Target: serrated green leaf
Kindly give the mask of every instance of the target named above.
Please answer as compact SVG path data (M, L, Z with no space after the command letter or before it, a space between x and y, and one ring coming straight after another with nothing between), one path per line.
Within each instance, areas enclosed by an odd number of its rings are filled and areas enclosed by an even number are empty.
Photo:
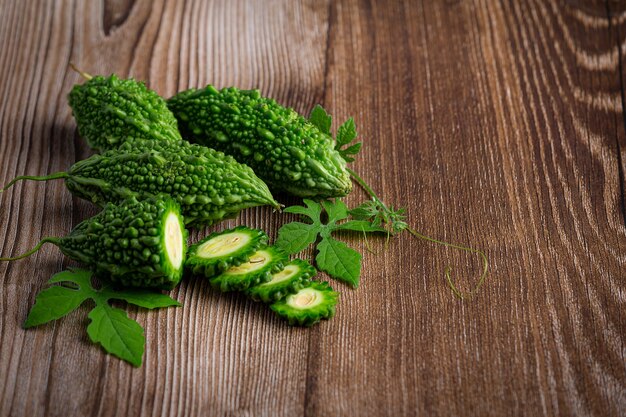
M338 231L343 230L347 231L370 232L387 232L384 228L377 227L373 225L370 221L364 220L350 220L350 221L337 225L336 230Z
M344 243L331 238L325 238L317 245L318 253L316 260L319 269L340 280L349 284L354 288L358 288L361 268L361 259L362 257L360 253L350 248Z
M338 145L344 145L349 143L354 140L357 136L356 127L353 118L349 118L348 120L341 125L338 129L337 136L336 140Z
M164 294L141 289L126 289L114 290L109 287L101 289L101 294L108 299L112 299L123 300L127 302L144 308L151 309L175 306L182 306L179 302Z
M341 155L353 155L357 154L360 150L363 144L362 142L358 142L344 149L340 150Z
M292 206L288 207L283 210L284 212L303 215L308 217L315 223L319 223L321 215L322 209L320 204L312 200L304 199L303 201L307 207L299 206Z
M77 285L84 290L89 291L89 290L94 291L91 285L91 279L93 275L92 271L80 269L74 269L72 268L65 271L59 272L52 276L48 283L72 282Z
M324 200L322 203L328 215L328 225L332 226L338 221L344 219L348 216L348 210L346 204L341 200L337 199L333 201Z
M305 249L316 240L320 229L316 226L298 222L292 222L282 226L278 232L278 237L274 245L290 254L297 253Z
M138 368L141 364L145 345L144 330L137 322L129 318L123 310L111 307L107 304L98 305L90 312L88 317L91 321L87 329L88 334L92 342L100 344L107 352L116 356L132 364Z
M316 105L310 114L309 121L317 127L321 132L326 134L330 134L330 129L332 122L332 118L325 110L322 106Z
M24 324L24 328L28 328L43 324L63 317L78 308L84 301L90 297L88 292L81 289L72 289L61 286L53 286L42 291L37 295L36 300Z

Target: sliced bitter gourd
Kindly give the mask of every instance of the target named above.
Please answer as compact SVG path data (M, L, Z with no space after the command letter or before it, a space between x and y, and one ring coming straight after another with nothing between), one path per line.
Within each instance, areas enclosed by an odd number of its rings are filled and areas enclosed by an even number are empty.
M270 281L251 287L247 290L246 294L256 301L262 301L268 303L277 301L306 287L310 282L310 278L316 274L316 269L309 263L300 259L296 259L286 264L283 270L272 274Z
M339 293L332 290L327 282L312 281L310 285L283 299L271 304L270 308L281 317L287 320L290 325L311 326L317 323L322 319L328 319L334 316Z
M232 266L221 274L215 277L210 280L211 284L224 292L229 291L242 291L254 285L269 281L272 273L279 271L283 268L283 264L287 259L287 255L280 250L272 246L268 246L258 250L250 256L246 262L236 266Z
M258 229L252 229L244 226L240 226L235 228L213 233L204 239L195 244L190 246L186 263L186 267L191 270L194 274L200 274L210 278L224 271L233 266L238 266L247 261L261 246L265 246L267 242L267 235L262 231Z

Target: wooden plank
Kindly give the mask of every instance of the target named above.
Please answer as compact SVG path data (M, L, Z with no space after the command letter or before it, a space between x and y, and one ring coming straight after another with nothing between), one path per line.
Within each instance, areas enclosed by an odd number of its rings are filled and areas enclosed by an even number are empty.
M624 316L619 299L624 290L625 242L615 136L623 137L616 48L608 35L605 9L600 18L567 6L532 2L384 2L341 4L331 10L330 61L325 102L341 118L353 112L367 145L357 167L389 202L408 206L410 223L423 232L452 242L470 242L487 250L491 261L491 276L476 301L461 303L450 296L441 272L450 261L460 286L469 290L477 273L474 259L401 236L384 256L366 256L364 284L357 292L345 291L339 316L325 328L318 328L309 362L308 408L312 415L617 415L625 409Z
M364 253L364 274L358 291L336 284L342 295L336 318L311 329L290 329L263 307L240 296L216 294L202 281L188 280L172 293L185 307L148 313L131 307L128 312L146 328L147 345L143 368L135 369L93 347L84 331L87 307L56 323L25 332L20 327L36 295L50 275L72 264L51 246L25 261L0 265L0 415L199 415L617 415L626 408L624 277L626 266L626 138L623 106L626 42L626 19L612 2L489 2L416 2L347 0L342 2L233 1L139 2L125 1L67 2L0 1L0 184L20 174L40 174L62 170L91 152L77 135L65 96L80 77L67 68L70 61L89 72L135 76L166 97L185 88L205 85L253 87L304 114L321 101L340 122L353 115L366 146L354 166L389 203L408 207L409 223L426 234L452 242L468 242L487 251L492 265L488 280L474 301L454 299L442 274L448 264L460 288L470 291L481 269L478 258L404 236L393 238L387 249L382 238L369 241L376 254L369 254L361 238L347 237L350 244ZM70 196L59 182L19 184L0 196L0 256L11 256L27 250L45 235L62 235L97 209ZM218 227L245 224L262 227L274 237L280 225L295 218L260 207ZM357 204L365 197L359 190L348 197L348 204ZM193 241L208 231L192 232Z

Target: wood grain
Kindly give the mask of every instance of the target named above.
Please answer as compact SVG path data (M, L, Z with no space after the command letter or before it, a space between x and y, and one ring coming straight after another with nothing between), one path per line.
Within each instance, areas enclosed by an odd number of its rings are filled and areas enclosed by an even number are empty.
M618 416L626 411L626 180L626 117L624 110L626 67L626 13L616 1L358 1L153 1L4 1L0 3L0 178L2 185L17 175L58 172L91 153L77 133L65 96L80 77L68 68L71 61L88 72L137 77L166 97L184 88L206 85L252 87L305 114L317 103L324 104L340 122L353 115L366 146L353 167L390 203L407 207L411 226L434 237L481 247L490 255L490 276L476 299L462 302L451 295L442 271L451 264L455 281L467 292L474 284L481 268L477 258L402 235L393 239L386 251L384 241L369 241L377 254L366 253L364 241L349 237L350 244L365 253L362 286L354 291L336 283L342 294L336 318L311 329L289 328L266 308L238 295L219 295L202 280L188 279L172 293L185 307L152 312L129 308L130 315L145 327L147 342L143 366L137 370L90 345L85 331L86 307L55 323L26 331L20 328L37 293L52 274L72 264L50 245L27 260L0 265L0 416L136 415L156 416L551 415ZM97 209L71 196L58 182L18 184L0 196L0 256L22 253L46 235L62 235ZM217 227L245 224L264 228L274 237L280 225L294 218L259 207ZM346 201L356 205L366 196L356 190ZM191 241L208 233L196 230Z

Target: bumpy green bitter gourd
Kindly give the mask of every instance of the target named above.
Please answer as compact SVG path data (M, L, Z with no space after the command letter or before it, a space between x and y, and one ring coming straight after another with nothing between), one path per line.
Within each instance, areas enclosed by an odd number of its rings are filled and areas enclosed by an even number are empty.
M300 259L295 259L284 266L283 270L272 274L270 281L253 286L246 290L246 294L256 301L262 301L268 303L277 301L306 287L310 282L310 278L314 276L317 272L315 268L309 263Z
M224 292L229 291L242 291L254 285L269 281L272 273L282 270L284 262L287 260L287 255L280 250L272 246L268 246L260 249L251 255L247 261L237 266L232 266L221 274L210 279L210 284Z
M281 106L271 99L262 97L258 90L245 91L234 88L226 88L219 91L210 85L203 89L184 91L169 99L167 104L178 120L183 137L191 141L220 150L251 166L257 175L265 181L274 190L282 190L298 196L339 197L347 195L351 190L352 185L345 161L334 148L334 140L328 135L323 133L313 124L292 109Z
M75 85L69 95L68 100L77 123L79 133L93 149L104 151L118 148L122 143L133 142L137 139L148 139L178 142L182 140L178 128L176 119L168 109L165 100L155 92L147 88L144 83L131 79L121 79L114 74L108 77L98 76L92 77L82 84Z
M164 289L170 289L176 286L182 277L183 265L186 253L186 233L178 204L170 198L164 196L155 199L137 200L132 198L119 205L107 204L101 212L77 225L66 237L45 237L33 250L14 258L0 258L3 261L20 259L35 252L45 243L52 243L58 246L65 255L86 265L102 276L122 285L133 287L154 287Z
M209 225L226 218L236 216L242 209L267 204L280 208L273 198L266 184L256 176L250 168L215 150L185 142L175 143L136 139L132 144L126 143L116 150L94 155L87 159L76 163L66 172L57 173L46 177L21 176L10 182L6 188L21 179L42 180L65 178L66 185L71 192L100 206L110 202L117 202L131 196L148 197L160 194L168 194L179 203L186 223L190 225Z
M327 282L312 281L308 286L300 290L294 294L289 295L283 299L271 304L270 308L281 317L287 320L290 325L311 326L317 323L322 319L327 319L334 316L339 293L332 290Z
M210 278L224 271L233 266L238 266L248 261L251 255L267 243L267 235L262 231L258 229L252 229L245 226L239 226L235 228L213 233L204 239L190 246L188 256L186 262L186 267L192 271L196 276L200 274Z

